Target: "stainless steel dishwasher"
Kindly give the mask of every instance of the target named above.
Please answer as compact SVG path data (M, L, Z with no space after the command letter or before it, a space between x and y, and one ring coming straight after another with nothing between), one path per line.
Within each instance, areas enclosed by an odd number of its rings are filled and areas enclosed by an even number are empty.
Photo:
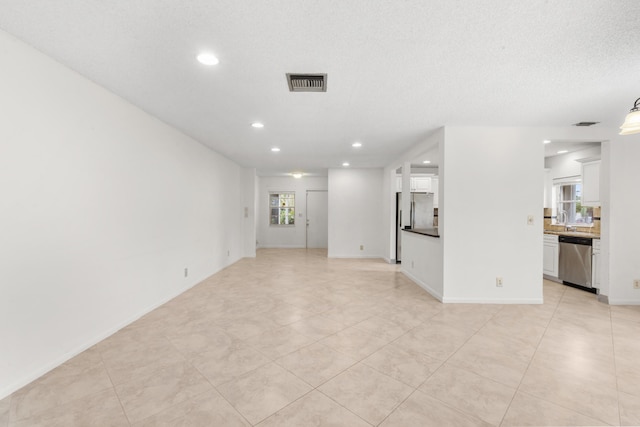
M559 245L559 278L564 284L578 286L595 293L597 291L592 284L592 238L560 235L558 239Z

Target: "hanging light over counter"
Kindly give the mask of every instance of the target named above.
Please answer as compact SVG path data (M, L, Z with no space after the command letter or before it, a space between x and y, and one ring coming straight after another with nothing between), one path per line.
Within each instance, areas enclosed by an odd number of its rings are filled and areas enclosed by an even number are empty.
M620 135L628 135L638 133L640 133L640 111L638 105L640 101L639 97L635 102L633 107L627 115L624 122L620 128L621 130Z

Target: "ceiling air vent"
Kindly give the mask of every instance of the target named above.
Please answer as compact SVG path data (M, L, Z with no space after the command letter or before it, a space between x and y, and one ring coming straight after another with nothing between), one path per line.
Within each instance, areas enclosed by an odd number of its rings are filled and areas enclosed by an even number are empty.
M287 73L286 76L290 92L326 92L327 86L327 74L299 74Z
M600 122L580 122L573 125L576 126L583 127L592 126L596 124Z

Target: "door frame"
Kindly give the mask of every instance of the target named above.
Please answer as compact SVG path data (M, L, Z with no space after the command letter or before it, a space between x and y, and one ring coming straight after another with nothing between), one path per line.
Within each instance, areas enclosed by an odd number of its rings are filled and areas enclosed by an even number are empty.
M318 193L323 192L328 194L328 190L306 190L305 199L305 249L308 249L308 229L309 225L308 218L308 199L309 193ZM327 208L328 210L328 205ZM328 234L328 229L327 232Z

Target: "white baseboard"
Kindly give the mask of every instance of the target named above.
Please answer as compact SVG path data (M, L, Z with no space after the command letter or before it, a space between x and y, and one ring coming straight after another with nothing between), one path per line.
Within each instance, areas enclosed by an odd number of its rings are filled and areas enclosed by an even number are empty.
M258 249L306 249L306 246L294 245L267 245L265 246L261 245L256 248Z
M556 277L543 274L543 278L547 280L562 284L562 281Z
M328 258L343 259L384 259L383 257L376 255L336 255L330 254L329 253Z
M636 300L616 299L611 299L611 297L609 297L609 305L640 305L640 300Z
M538 304L542 304L543 300L539 298L502 299L465 298L456 298L444 297L436 291L429 285L407 271L402 269L401 272L442 303L456 303L479 304L531 304L529 305Z
M444 302L443 299L442 295L436 291L429 285L418 278L407 271L401 268L401 272L406 276L417 284L435 298L441 302Z
M181 288L174 293L134 315L112 327L94 336L93 338L58 357L52 361L30 373L19 380L4 386L0 389L0 400L1 400L56 368L88 349L144 316L159 307L192 288L207 278L219 272L238 261L236 260L226 266L221 268L185 287Z
M543 300L540 298L530 298L512 299L504 298L506 299L476 298L451 298L447 297L441 302L446 303L451 303L474 304L518 304L523 305L527 304L530 305L543 304Z

